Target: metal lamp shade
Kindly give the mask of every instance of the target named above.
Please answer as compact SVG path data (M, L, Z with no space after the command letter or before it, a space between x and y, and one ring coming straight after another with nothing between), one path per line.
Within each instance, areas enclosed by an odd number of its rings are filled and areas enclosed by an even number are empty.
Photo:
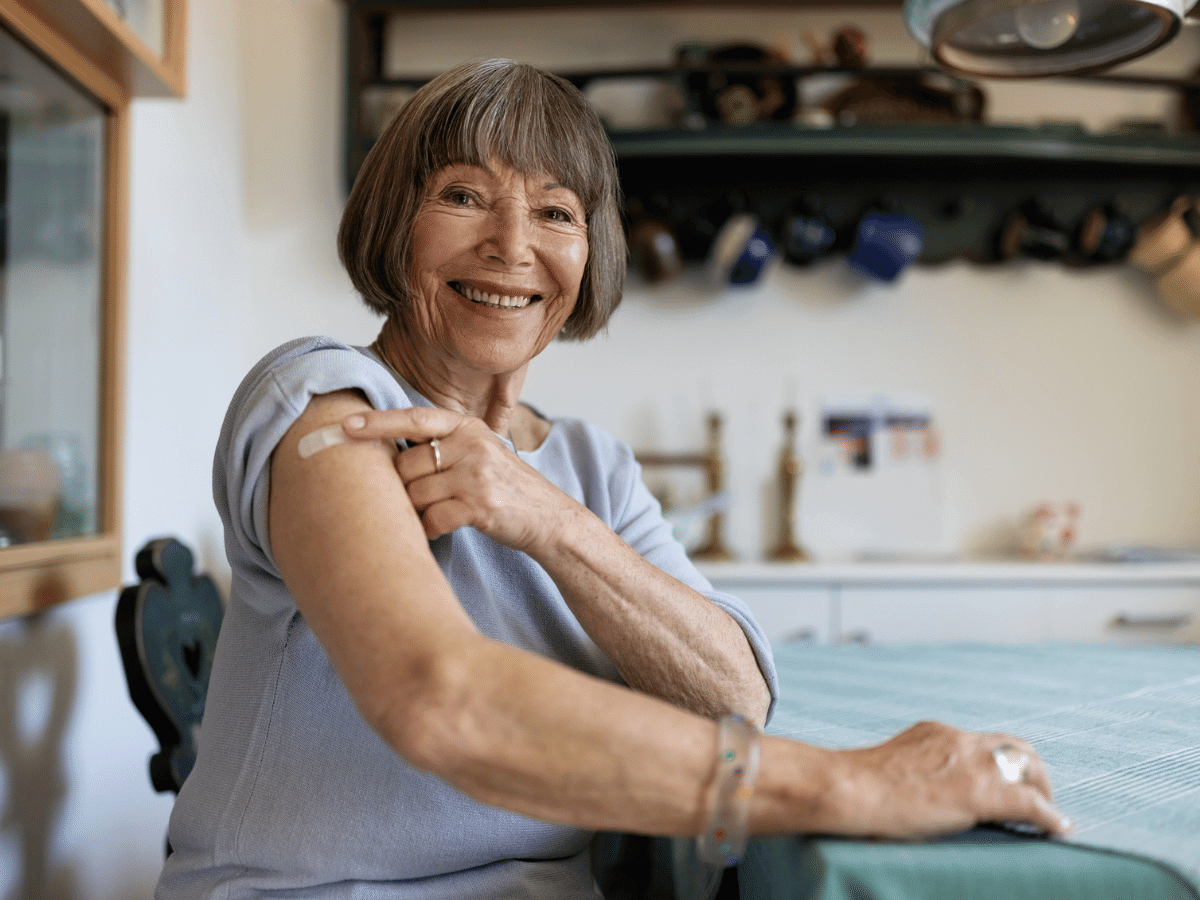
M1176 36L1185 14L1198 0L905 0L904 11L909 29L943 67L964 73L987 77L1033 77L1097 71L1149 52Z

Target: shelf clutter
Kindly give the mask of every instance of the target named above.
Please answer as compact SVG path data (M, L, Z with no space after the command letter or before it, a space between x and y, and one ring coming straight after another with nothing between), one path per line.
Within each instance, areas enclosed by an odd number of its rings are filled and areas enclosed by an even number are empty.
M1169 120L1130 121L1102 134L1074 122L1047 122L1025 127L990 122L987 85L927 66L871 66L864 34L848 26L837 31L826 45L812 46L812 64L795 66L778 50L750 43L678 45L669 64L560 72L592 98L609 129L627 202L626 215L634 268L649 284L667 280L689 267L705 266L719 285L753 285L776 261L803 267L842 256L866 277L891 282L912 265L935 265L962 259L986 266L1028 257L1082 267L1124 263L1135 251L1145 226L1200 195L1199 79L1112 74L1075 76L1068 80L1110 88L1165 91L1176 111ZM434 73L386 78L382 70L388 17L377 7L353 5L349 41L347 175L349 181L378 133L409 94ZM1180 315L1200 315L1192 302L1170 303Z
M911 264L937 265L957 258L990 265L1022 258L1053 260L1077 267L1122 263L1151 237L1141 230L1181 206L1191 208L1200 186L1200 141L1187 115L1200 93L1197 80L1118 76L1091 76L1112 87L1160 88L1180 95L1178 123L1131 123L1122 130L1096 134L1075 123L1054 122L1026 127L988 124L986 89L971 81L926 67L866 68L860 35L846 28L835 37L832 66L787 66L763 49L743 45L678 49L676 68L572 74L570 79L585 89L612 78L656 78L672 84L678 98L672 123L666 127L610 129L626 193L633 263L648 283L667 280L691 262L706 265L717 282L753 284L773 257L801 267L841 255L867 277L892 282ZM1169 303L1181 315L1200 315L1200 307L1174 286ZM1180 220L1196 235L1195 216ZM811 81L827 85L824 94L810 87Z

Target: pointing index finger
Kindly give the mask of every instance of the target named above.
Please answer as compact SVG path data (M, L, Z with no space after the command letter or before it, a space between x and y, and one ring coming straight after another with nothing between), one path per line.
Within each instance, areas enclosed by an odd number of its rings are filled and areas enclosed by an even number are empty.
M370 439L386 438L411 442L422 443L436 437L444 437L451 431L459 416L449 411L430 407L412 407L400 409L376 410L349 415L342 422L345 433L355 438Z

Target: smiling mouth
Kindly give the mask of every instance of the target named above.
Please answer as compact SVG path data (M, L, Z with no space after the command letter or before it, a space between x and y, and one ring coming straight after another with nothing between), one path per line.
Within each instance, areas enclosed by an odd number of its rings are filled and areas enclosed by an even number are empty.
M519 296L500 295L481 291L461 282L451 281L448 285L458 293L474 303L498 309L518 309L523 308L533 302L541 299L540 295Z

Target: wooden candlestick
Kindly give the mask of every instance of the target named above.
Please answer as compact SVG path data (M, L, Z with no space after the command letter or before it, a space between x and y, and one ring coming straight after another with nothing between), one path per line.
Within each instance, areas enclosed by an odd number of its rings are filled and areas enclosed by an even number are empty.
M794 412L789 411L784 417L785 440L780 459L781 512L780 540L777 546L769 555L770 560L795 562L809 560L808 553L795 541L795 499L799 481L803 471L803 466L795 451L795 440L798 418Z

